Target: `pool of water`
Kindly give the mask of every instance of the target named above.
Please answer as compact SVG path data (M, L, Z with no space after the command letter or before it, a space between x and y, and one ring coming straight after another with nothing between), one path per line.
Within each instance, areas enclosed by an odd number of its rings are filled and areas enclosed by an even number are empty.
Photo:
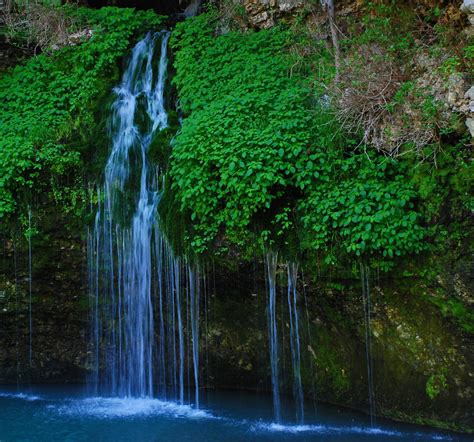
M270 396L238 392L208 392L204 395L202 408L196 411L195 407L158 399L129 399L98 397L88 397L83 387L74 386L34 386L23 389L0 387L0 441L154 441L202 442L219 441L379 441L418 441L427 440L472 441L471 437L429 428L379 420L375 426L371 428L369 419L364 415L335 407L321 404L308 404L304 423L294 423L290 404L284 404L284 415L282 424L273 424L271 415L272 405Z

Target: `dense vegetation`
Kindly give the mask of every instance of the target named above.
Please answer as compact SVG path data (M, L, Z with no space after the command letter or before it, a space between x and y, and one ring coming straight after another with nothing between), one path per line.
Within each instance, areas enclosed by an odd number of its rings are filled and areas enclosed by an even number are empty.
M454 82L472 69L474 51L461 32L466 17L451 19L450 6L415 10L405 1L353 2L363 6L355 14L337 15L341 61L336 72L332 42L324 32L327 23L313 21L321 2L308 2L300 11L271 29L251 30L244 18L245 10L232 11L232 21L224 26L221 14L211 11L178 24L171 36L170 78L177 90L167 88L170 127L156 135L148 154L167 173L159 212L168 238L180 253L214 259L218 266L237 266L268 249L279 250L281 260L299 260L309 288L320 291L313 301L331 312L317 315L311 323L319 340L315 358L323 384L340 394L336 401L342 403L350 396L348 371L356 359L351 351L335 352L334 337L328 330L336 328L343 348L346 335L356 339L359 310L359 282L345 277L359 277L357 261L383 269L393 269L393 290L373 290L377 305L374 320L382 363L391 351L398 364L386 364L401 380L415 366L427 397L444 407L443 393L453 386L462 365L454 356L458 341L447 343L438 337L451 333L451 318L455 337L473 333L472 286L466 283L472 270L474 194L472 187L474 180L471 139L460 114L443 101ZM99 183L110 146L106 129L107 107L111 89L119 81L122 59L145 31L162 27L163 20L154 13L115 8L91 9L67 6L50 9L47 14L67 16L66 40L47 38L39 51L8 71L0 71L0 234L5 233L9 268L18 242L18 223L30 237L27 213L31 205L34 224L48 232L33 244L35 267L52 260L42 247L66 225L79 237L97 196L91 188ZM249 352L259 348L257 333L241 326L240 316L236 333L252 334ZM24 34L12 34L13 44L25 43ZM379 333L387 323L392 326L393 336ZM230 324L222 322L216 329L216 337ZM67 222L58 221L61 212L67 212ZM79 40L69 41L67 35L80 34ZM242 356L232 346L231 358ZM81 241L77 241L78 257L83 251ZM62 269L64 280L75 279ZM53 247L63 249L62 237ZM320 327L320 318L327 318L326 327ZM177 94L178 109L172 109ZM443 314L449 321L437 321Z
M194 253L224 252L237 247L247 257L264 247L280 248L288 254L318 253L330 264L347 255L374 259L387 265L394 258L451 241L459 245L465 240L472 201L472 167L467 140L453 133L454 124L442 121L440 104L424 97L412 80L398 82L384 110L388 116L406 111L407 104L421 109L420 114L440 130L436 140L426 139L423 146L413 144L419 126L428 127L426 120L412 127L413 138L396 147L402 156L387 155L381 147L349 125L354 115L343 114L345 124L341 124L332 51L311 34L311 29L303 25L307 11L302 11L294 26L278 27L269 30L219 33L219 17L214 11L176 25L171 44L175 53L175 82L184 119L171 150L164 149L157 158L168 165L168 185L162 209L169 223L184 229L174 235L184 237L185 246ZM38 190L81 218L86 202L86 176L102 168L107 146L100 108L119 72L119 61L139 33L159 26L161 19L152 13L114 8L96 10L64 7L56 11L71 18L69 33L91 28L92 36L53 50L49 48L0 77L1 190L0 215L4 220L38 199ZM345 24L349 37L340 42L347 64L342 63L338 77L347 92L356 79L364 88L362 72L363 48L377 43L377 55L369 58L394 68L394 59L407 60L416 55L417 46L413 43L413 17L405 10L385 5L368 6L368 14L357 22L351 18ZM451 38L449 31L438 25L439 45L430 49L434 54ZM441 63L450 72L469 60L459 56L454 64L450 58ZM372 61L367 68L368 74L381 74ZM456 54L468 54L466 47L456 47ZM355 113L358 101L347 106Z
M419 114L430 119L412 127L413 137L396 148L405 154L397 158L382 150L392 141L381 147L349 125L354 115L343 114L345 124L341 125L332 52L303 25L307 11L303 11L294 26L278 27L269 30L219 33L219 16L213 11L177 25L172 38L176 72L173 80L178 90L184 121L170 151L165 149L158 158L168 164L169 178L163 211L168 210L168 219L183 219L186 247L196 253L224 252L236 247L246 256L267 247L277 247L289 254L318 252L330 264L345 256L360 256L387 263L397 256L420 252L437 238L463 242L467 213L472 204L471 188L472 166L465 140L452 134L453 128L441 120L440 104L427 100L413 81L399 81L384 111L390 116L405 112L407 104L421 109ZM152 13L110 8L98 10L64 7L57 11L71 18L69 32L92 29L92 35L75 44L45 51L0 77L1 186L0 217L5 218L34 201L38 188L66 210L82 216L86 198L85 176L103 161L107 149L103 123L97 125L101 106L118 74L118 62L139 32L158 27L161 19ZM378 43L377 56L369 58L393 67L394 60L415 57L413 20L405 10L381 5L358 22L350 19L345 24L349 37L340 42L347 62L339 67L339 80L348 91L356 78L361 89L362 48ZM413 144L419 126L428 127L429 121L445 135L420 146ZM467 62L460 57L453 66L449 59L442 63L449 70ZM438 29L443 45L452 36L443 28ZM367 74L382 75L371 61ZM356 113L358 101L347 106ZM467 49L458 47L456 53L465 54Z
M176 198L181 202L181 209L187 211L193 226L192 246L201 253L216 242L241 246L263 245L291 248L292 236L298 231L298 242L309 249L321 249L330 262L340 253L385 257L419 252L423 247L424 230L419 223L420 215L415 209L416 192L406 176L406 168L403 164L354 146L358 140L352 136L347 140L338 128L324 97L302 72L289 73L293 61L288 50L298 37L294 31L278 28L243 34L235 31L215 37L216 16L210 13L178 25L173 35L172 45L176 52L175 64L177 71L174 79L179 91L181 107L186 117L173 146L170 173Z
M85 203L86 192L84 163L96 147L107 147L94 145L98 140L93 137L97 123L97 110L112 86L118 79L120 61L139 33L158 27L162 20L152 12L137 12L131 9L107 8L96 10L82 8L62 7L58 12L72 17L74 26L69 32L85 29L92 31L92 36L77 44L64 46L49 53L45 51L0 76L0 218L5 222L9 214L20 213L28 204L41 202L41 194L45 193L66 211L71 210L81 217Z
M465 140L453 134L453 126L441 121L440 104L422 98L414 81L399 81L384 111L389 115L405 111L407 103L421 108L422 119L429 114L432 125L441 129L436 142L425 137L424 146L414 145L417 129L413 128L413 140L407 140L396 148L409 155L394 159L378 145L349 126L353 115L344 114L346 125L341 126L334 80L335 72L331 51L307 33L303 12L296 25L246 33L235 31L216 36L220 19L213 11L177 25L171 43L175 52L176 84L185 121L174 141L169 166L168 201L174 201L172 217L184 217L187 245L196 253L238 246L245 255L263 247L284 248L289 253L320 250L330 264L344 254L387 259L420 251L427 246L426 236L462 241L466 215L472 205L472 166ZM89 173L92 144L96 139L97 111L118 73L118 62L137 34L158 26L161 20L152 13L110 8L98 10L64 7L57 12L72 18L70 32L92 28L92 35L78 44L50 49L5 74L0 78L1 187L0 216L4 218L32 201L32 187L46 192L67 211L82 214L86 199L83 175ZM395 58L408 59L416 55L413 22L406 11L380 5L360 21L363 27L355 32L352 19L345 24L351 36L341 42L349 62L339 68L338 77L349 93L355 78L361 80L360 49L377 43L378 57L371 56L367 73L381 75L373 64L388 64L393 71ZM450 57L441 64L450 73L469 58ZM439 25L436 31L444 45L452 36ZM358 101L347 105L355 113ZM420 163L420 156L437 160ZM466 54L466 48L456 48L458 54ZM439 52L441 44L430 49Z

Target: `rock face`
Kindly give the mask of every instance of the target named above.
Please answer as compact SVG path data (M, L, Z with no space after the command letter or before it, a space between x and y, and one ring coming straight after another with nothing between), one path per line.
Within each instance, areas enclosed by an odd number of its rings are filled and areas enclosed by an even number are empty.
M474 14L474 0L464 0L462 5L461 6L461 10L466 13L470 14Z
M304 0L245 0L243 4L245 9L250 26L255 28L264 29L274 26L278 20L286 15L293 13L304 5Z
M449 424L453 427L474 427L474 417L468 404L474 399L474 363L472 342L451 320L444 318L432 299L438 289L426 287L423 282L415 279L377 281L371 290L372 302L372 352L377 414L416 422ZM317 287L309 282L304 289L300 280L299 291L300 301L299 308L303 387L306 395L324 401L345 405L362 410L368 410L363 311L360 286L357 281L341 281L336 290L323 285ZM269 391L271 387L266 326L266 296L263 280L255 288L255 275L244 269L241 273L230 276L224 284L217 279L217 292L211 296L208 324L203 328L204 340L203 351L210 365L203 372L205 384L224 387L242 387ZM279 271L282 288L278 295L277 308L280 361L280 384L283 391L291 396L293 386L289 340L289 321L286 303L285 270L282 266Z
M186 8L183 13L184 17L189 18L187 17L192 17L198 14L201 4L201 0L193 0Z
M291 20L295 18L298 13L302 11L307 7L313 8L318 14L311 17L318 26L327 21L327 14L324 12L319 0L310 4L307 0L241 0L241 3L245 10L247 25L253 28L260 29L264 29L272 27L281 20ZM359 9L363 2L360 0L340 0L335 2L335 6L338 14L347 15L352 14Z
M3 252L0 256L0 273L4 276L0 282L0 382L83 382L85 378L88 320L88 303L85 292L85 256L80 237L65 233L63 224L57 218L47 231L32 240L32 304L31 361L29 355L30 344L28 250L24 237L19 237L15 242L5 239L3 243Z
M474 85L465 94L466 101L468 102L467 116L466 121L466 126L470 133L472 138L474 138ZM469 36L474 36L474 0L464 0L461 6L461 11L468 15L468 19L470 25L466 32Z
M29 55L23 51L19 49L14 47L6 40L4 35L0 35L0 72L3 70L15 65L19 63Z
M372 351L377 413L402 420L447 425L453 428L474 428L471 403L474 399L474 350L472 340L452 317L444 317L437 304L440 292L452 292L453 296L467 302L474 299L474 275L459 266L449 279L442 279L436 288L416 278L372 280ZM85 255L80 238L63 234L62 229L54 228L43 241L38 237L33 244L33 349L31 367L28 359L29 343L28 310L28 265L25 244L17 244L17 290L15 294L14 257L12 243L5 243L2 267L6 276L0 287L0 382L84 382L87 374L88 306L85 285ZM298 284L303 388L307 397L367 411L367 374L365 358L365 334L360 284L357 280L345 280L327 285L308 278L305 286ZM214 282L202 305L201 339L201 383L207 387L271 391L266 310L267 295L261 266L244 265L232 271L217 268L209 277ZM280 266L277 311L282 393L292 394L291 356L286 298L286 268Z

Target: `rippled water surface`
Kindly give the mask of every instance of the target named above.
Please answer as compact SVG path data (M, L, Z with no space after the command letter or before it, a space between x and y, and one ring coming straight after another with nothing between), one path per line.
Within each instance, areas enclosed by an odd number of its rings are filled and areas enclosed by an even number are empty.
M265 395L231 392L215 392L203 394L204 403L202 408L198 410L191 406L158 399L130 399L95 397L88 397L81 387L62 386L34 387L21 390L7 387L0 388L0 441L196 441L327 441L411 441L434 440L471 441L470 437L429 428L395 423L388 421L379 421L375 427L371 427L366 416L326 405L318 404L315 411L313 404L307 404L306 420L305 424L295 424L291 417L293 413L290 406L284 408L283 424L274 424L271 419L272 407L271 398Z

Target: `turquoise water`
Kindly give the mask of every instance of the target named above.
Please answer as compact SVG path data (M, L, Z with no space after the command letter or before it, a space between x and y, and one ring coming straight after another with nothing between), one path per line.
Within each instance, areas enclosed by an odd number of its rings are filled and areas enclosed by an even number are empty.
M155 399L131 399L87 397L83 387L67 386L35 386L22 390L5 387L0 388L0 441L174 441L208 442L213 441L413 441L434 440L467 441L473 439L429 428L381 421L372 429L366 416L335 407L318 404L316 414L312 405L307 403L306 424L302 425L291 424L291 415L295 414L284 402L282 420L288 424L277 425L271 422L272 404L270 396L236 392L214 392L203 394L203 407L199 411L191 406Z

